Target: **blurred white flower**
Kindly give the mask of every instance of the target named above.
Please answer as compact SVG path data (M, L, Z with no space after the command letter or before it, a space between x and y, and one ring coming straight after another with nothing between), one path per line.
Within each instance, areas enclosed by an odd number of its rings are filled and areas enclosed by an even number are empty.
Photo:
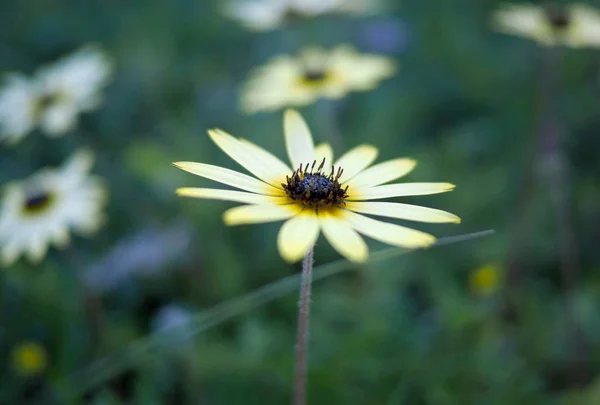
M561 45L575 48L586 47L600 47L600 12L596 9L587 5L574 3L561 5L551 3L545 7L531 4L511 5L505 5L493 14L492 27L499 32L520 36L531 39L544 46L556 46Z
M367 14L377 11L378 0L233 0L225 5L224 13L236 20L249 29L259 31L265 31L277 28L292 20L308 18L326 14L352 14L356 15Z
M318 48L307 48L297 56L277 56L266 65L258 68L252 73L241 91L241 107L245 112L272 111L288 106L301 106L310 104L321 98L339 99L351 91L366 91L374 89L382 80L390 77L396 72L396 64L389 58L384 56L359 53L351 46L341 45L329 51Z
M164 228L153 227L142 230L119 241L102 260L90 266L85 270L83 278L87 288L97 294L103 294L136 276L150 276L163 270L172 262L184 255L190 245L192 233L191 227L186 223L176 222Z
M104 218L102 211L107 195L106 190L100 179L87 175L93 163L93 155L88 151L81 150L77 152L59 168L47 168L20 182L11 183L6 186L0 208L0 256L4 265L10 265L23 253L27 254L31 262L38 263L45 255L49 244L52 243L60 248L66 246L70 241L69 231L72 229L81 233L89 234L97 230L103 222Z
M36 124L36 113L38 96L36 86L33 81L20 74L12 74L6 77L3 87L0 88L0 141L5 141L13 144L19 141L30 132L32 131Z
M9 75L4 85L0 90L0 140L5 140L13 143L18 141L37 126L47 135L51 137L61 136L76 126L79 113L95 109L101 102L101 89L108 83L112 70L112 65L104 52L94 46L87 46L57 61L53 64L39 69L31 80L19 74Z

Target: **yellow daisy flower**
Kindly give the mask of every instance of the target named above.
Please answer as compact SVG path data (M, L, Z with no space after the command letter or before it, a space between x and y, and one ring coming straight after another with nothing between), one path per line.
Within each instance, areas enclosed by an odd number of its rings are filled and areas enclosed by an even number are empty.
M334 249L351 261L361 262L367 259L369 249L359 233L388 244L409 248L429 247L436 239L432 235L397 225L376 220L360 214L365 214L416 221L438 223L461 222L457 216L440 210L400 203L366 201L391 197L436 194L453 190L455 185L447 183L409 183L384 185L409 173L417 165L414 160L407 158L394 159L369 167L377 157L379 151L371 145L361 145L353 148L334 162L331 146L324 144L315 147L309 128L299 113L289 109L284 116L285 141L292 168L267 151L244 139L237 139L219 129L209 130L209 136L222 150L257 178L227 169L202 163L176 162L175 166L191 173L243 190L239 191L204 188L181 188L176 191L180 196L231 201L247 204L227 210L223 215L226 225L250 224L286 220L279 233L277 243L280 254L288 262L299 261L315 243L321 230Z
M349 91L365 91L373 89L384 79L391 77L395 72L396 68L394 62L389 58L383 56L367 54L360 54L350 46L343 45L329 51L318 48L307 48L296 57L288 56L277 56L268 64L255 70L251 75L242 89L241 106L244 111L251 113L262 111L272 111L288 106L301 106L310 104L321 98L338 99L344 97Z
M258 31L266 31L278 28L291 21L310 18L328 14L348 14L353 15L368 14L377 10L377 0L237 0L227 2L223 10L226 15L239 22L248 29Z
M545 7L528 4L521 5L506 5L493 15L493 28L500 32L520 36L534 40L544 46L556 46L560 45L577 48L586 46L593 47L600 47L600 11L584 4L568 4L562 5L552 4Z
M47 353L43 346L42 346L36 342L31 341L27 341L21 343L13 348L12 353L12 365L16 373L22 376L31 376L39 374L43 372L47 365Z
M5 187L3 199L0 203L0 251L1 261L6 265L12 264L21 254L26 252L31 262L39 262L45 255L50 242L61 248L69 243L69 230L74 229L82 233L92 233L103 223L104 216L102 210L106 200L106 190L100 179L88 175L93 163L93 155L87 151L78 151L62 167L54 169L43 169L26 180L9 184Z
M492 296L500 287L501 283L501 272L500 267L496 264L486 264L474 270L469 277L469 285L470 289L473 294L482 297Z

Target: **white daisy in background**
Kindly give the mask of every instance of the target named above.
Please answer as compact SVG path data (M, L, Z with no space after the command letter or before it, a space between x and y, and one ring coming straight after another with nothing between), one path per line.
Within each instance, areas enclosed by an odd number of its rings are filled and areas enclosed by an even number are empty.
M236 0L228 2L224 8L224 14L238 21L247 28L256 31L265 31L274 29L298 19L305 19L327 14L341 14L360 15L373 13L379 9L377 0Z
M0 207L0 255L4 265L10 265L23 253L27 254L30 261L37 263L45 256L48 245L52 243L59 247L65 247L70 241L69 231L72 229L84 234L89 234L97 230L104 221L103 208L107 198L107 192L101 180L88 174L93 164L93 155L88 151L78 151L59 168L47 168L20 182L11 183L5 186Z
M0 140L12 144L16 143L33 130L36 125L36 115L38 99L38 95L36 86L34 82L21 74L11 74L6 77L0 90Z
M195 174L245 191L199 188L181 188L176 191L181 196L238 202L248 204L224 212L225 223L229 225L253 224L286 220L278 235L278 249L285 261L294 262L300 260L315 243L321 231L334 249L351 261L362 262L368 258L368 248L360 233L385 243L406 248L420 248L433 244L437 238L426 233L401 226L376 220L360 214L432 223L457 223L461 221L456 215L435 209L400 203L367 201L394 197L435 194L454 190L454 185L447 183L420 183L386 184L407 174L417 165L414 160L407 158L394 159L369 167L376 159L379 150L369 145L361 145L353 148L334 162L332 149L327 143L315 147L308 126L297 111L287 110L284 117L285 142L292 168L267 151L244 139L237 139L218 129L209 131L209 136L223 151L258 178L220 167L194 162L175 162L175 166Z
M0 90L0 138L15 143L38 126L47 135L53 137L61 136L76 126L79 113L97 108L101 101L101 89L108 83L112 70L112 65L104 52L94 46L88 46L52 64L39 69L31 80L21 75L10 75Z
M584 4L549 4L545 7L531 4L507 4L494 13L492 23L495 30L504 33L529 38L544 46L556 46L561 45L575 48L584 47L600 47L600 12L596 9Z
M252 73L242 89L241 106L244 111L251 113L262 111L272 111L288 106L301 106L310 104L321 98L339 99L352 91L367 91L376 87L382 80L393 76L396 70L396 64L389 58L384 56L359 53L350 46L343 45L328 51L318 48L309 48L302 51L296 56L278 56L266 65L258 68Z

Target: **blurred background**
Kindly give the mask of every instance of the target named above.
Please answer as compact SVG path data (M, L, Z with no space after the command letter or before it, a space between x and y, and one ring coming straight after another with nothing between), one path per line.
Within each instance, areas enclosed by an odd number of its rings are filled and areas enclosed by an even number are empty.
M0 72L31 72L89 43L100 45L114 61L114 74L99 108L83 115L77 128L56 141L34 132L16 146L0 145L0 183L23 179L45 166L58 166L77 148L87 146L97 155L93 173L103 177L110 191L106 225L91 238L75 236L67 250L51 249L39 266L22 259L0 272L0 404L278 404L290 402L296 325L297 281L256 305L245 305L244 294L298 272L300 266L286 264L276 251L277 224L228 228L222 223L221 212L236 204L180 198L173 193L177 187L215 185L170 166L173 161L199 161L238 170L238 166L209 141L206 130L215 127L249 139L283 158L282 111L244 115L239 108L239 90L249 72L278 54L294 54L307 45L335 46L346 42L365 52L389 55L399 64L398 74L370 92L351 94L341 100L322 100L300 109L318 142L336 133L335 156L365 141L381 148L380 161L401 156L417 158L419 165L406 181L442 181L457 184L455 192L404 200L457 213L463 220L459 225L414 225L441 238L493 229L495 234L412 253L374 259L361 266L336 263L348 270L315 282L311 321L309 404L400 404L423 405L486 404L600 404L600 267L600 221L599 54L592 49L563 50L556 66L556 85L547 88L546 50L532 41L491 32L490 16L501 3L494 0L457 0L453 2L388 2L380 13L363 16L323 15L265 32L250 32L220 11L222 1L159 0L62 2L33 0L0 3ZM322 240L316 248L316 268L342 259ZM206 313L221 303L225 315L216 320ZM388 247L369 241L372 253ZM545 142L549 130L559 142Z

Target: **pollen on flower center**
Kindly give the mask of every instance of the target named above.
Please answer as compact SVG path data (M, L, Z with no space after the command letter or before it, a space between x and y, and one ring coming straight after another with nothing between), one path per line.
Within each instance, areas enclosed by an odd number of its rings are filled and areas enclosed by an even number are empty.
M27 196L24 202L22 209L23 214L28 215L36 215L44 212L54 203L55 197L52 193L46 192L38 192L38 193Z
M291 176L286 177L287 184L282 185L288 196L292 199L300 203L304 206L318 209L320 207L335 207L345 204L344 199L348 197L347 192L348 186L344 187L340 184L339 179L344 169L340 168L336 171L332 165L330 174L326 175L322 172L325 162L325 158L315 171L316 160L311 165L307 164L306 166L300 165L300 168L293 172Z

